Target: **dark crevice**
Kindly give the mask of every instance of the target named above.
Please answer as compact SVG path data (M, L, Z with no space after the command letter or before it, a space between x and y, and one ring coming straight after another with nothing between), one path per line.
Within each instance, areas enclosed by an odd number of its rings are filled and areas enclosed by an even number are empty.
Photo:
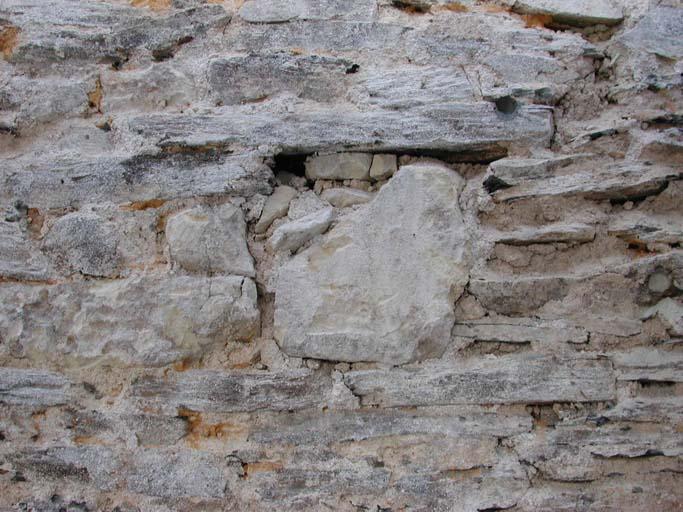
M674 387L677 383L673 381L666 381L664 380L658 381L647 379L640 379L637 381L641 388L659 387L661 388Z
M290 154L281 153L274 156L274 162L273 171L275 175L281 172L287 172L297 176L305 176L305 161L312 153Z
M392 0L391 6L409 13L423 14L429 12L430 8L430 4L424 4L421 2L410 1L400 0Z
M500 97L495 100L496 109L500 112L506 115L510 115L514 114L517 110L518 106L518 102L510 95Z
M512 187L504 181L493 175L491 175L484 180L483 185L486 191L490 194L503 189Z

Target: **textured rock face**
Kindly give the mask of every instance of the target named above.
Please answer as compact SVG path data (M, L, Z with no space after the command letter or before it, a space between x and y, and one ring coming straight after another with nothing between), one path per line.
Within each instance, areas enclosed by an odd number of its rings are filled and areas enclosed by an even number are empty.
M404 166L366 207L343 218L319 243L300 253L280 269L275 290L275 335L285 353L293 356L342 361L372 361L396 364L438 355L445 349L454 320L453 305L467 283L469 258L464 221L458 205L459 192L463 184L462 178L446 167L427 164Z
M251 277L255 275L253 261L247 247L246 238L246 226L241 209L228 204L213 208L196 208L178 213L167 220L166 231L171 260L187 270L240 275Z
M0 9L0 512L318 511L671 511L683 509L683 120L683 9L677 0L2 0Z

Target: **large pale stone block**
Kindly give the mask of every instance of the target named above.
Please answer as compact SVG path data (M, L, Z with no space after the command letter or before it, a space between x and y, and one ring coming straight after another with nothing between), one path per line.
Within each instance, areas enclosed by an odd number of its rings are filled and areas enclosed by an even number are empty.
M191 271L240 275L251 277L255 275L254 264L246 243L246 224L241 210L230 203L215 207L198 207L183 211L169 218L166 227L166 234L172 261L184 268Z
M321 241L296 256L279 271L276 287L275 312L275 334L283 350L293 356L345 361L377 361L398 364L440 354L447 345L454 319L454 301L461 293L468 278L467 235L457 198L463 179L456 173L440 164L404 166L380 191L372 202L343 218Z

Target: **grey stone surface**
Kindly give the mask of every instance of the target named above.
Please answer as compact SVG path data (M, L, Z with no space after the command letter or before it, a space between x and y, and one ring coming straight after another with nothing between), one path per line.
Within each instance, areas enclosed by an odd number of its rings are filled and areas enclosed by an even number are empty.
M579 172L537 180L497 191L494 196L497 201L508 201L532 197L553 196L578 196L598 200L604 199L621 200L635 199L649 195L655 195L665 188L669 181L680 179L681 174L679 170L672 168L623 164L595 170Z
M533 356L514 356L463 361L449 365L441 364L427 365L417 368L398 369L393 371L383 370L352 371L346 374L345 381L352 391L361 398L364 405L371 406L393 407L427 405L572 402L610 400L615 398L614 375L609 362L589 357L558 361L551 357Z
M368 179L370 166L372 162L372 156L365 153L337 153L333 154L327 154L315 155L307 158L305 165L307 178L312 179L344 180L345 179Z
M680 4L676 1L600 0L458 0L224 0L6 0L0 3L0 448L0 510L123 512L209 510L607 511L678 510L683 502L681 428L682 177Z
M455 324L452 333L456 336L471 338L477 341L512 343L539 343L543 344L562 343L583 344L588 342L588 334L586 330L563 321L541 321L531 318L492 317Z
M0 323L3 338L18 345L23 353L38 360L54 358L84 363L97 361L128 365L162 365L185 358L199 355L214 344L234 340L247 340L257 335L259 327L259 312L256 305L256 287L251 279L237 276L194 277L188 276L167 276L150 274L112 281L35 287L16 284L0 288L3 297L14 302L7 324ZM46 311L40 315L32 315L31 310Z
M330 208L319 210L282 225L275 229L267 243L273 252L294 252L308 242L328 229L334 219L334 211Z
M57 264L65 267L72 272L79 272L85 275L101 277L114 277L119 275L122 259L118 250L119 238L114 226L99 216L94 214L77 212L68 214L56 220L44 240L43 249L50 255Z
M38 159L11 161L0 172L3 186L0 190L0 197L7 202L17 198L32 207L47 208L65 208L96 202L122 203L158 199L171 199L220 194L251 195L257 193L267 193L271 190L266 181L273 173L260 162L248 156L231 157L209 151L203 155L201 151L196 154L173 153L165 155L136 155L129 158L108 157L75 159L71 157L60 157L43 161Z
M290 202L297 196L296 190L291 187L284 185L275 188L272 195L268 197L263 208L261 215L255 227L255 233L263 233L269 228L273 221L286 215L289 209Z
M526 245L544 243L583 243L592 241L595 237L595 228L589 225L581 224L551 224L537 228L523 227L514 231L504 232L499 232L495 234L497 242L513 245Z
M616 372L619 379L629 381L681 382L683 378L683 356L677 351L667 351L652 349L648 349L641 347L625 352L614 354L613 359Z
M127 487L130 491L152 496L165 497L179 497L184 496L206 498L221 498L226 496L229 467L225 459L213 455L195 451L188 451L174 452L151 450L145 450L135 455L130 474L127 478Z
M370 172L370 177L377 180L386 179L392 176L397 170L397 155L377 154L373 156Z
M527 432L532 428L528 417L516 416L509 416L498 413L477 412L468 414L461 410L453 408L444 410L426 409L418 415L412 412L398 409L331 412L325 415L313 414L303 414L289 418L277 418L258 427L250 434L250 439L260 443L297 445L310 444L329 444L339 442L362 441L387 437L424 435L438 437L446 436L456 438L461 437L482 439L486 437L510 436Z
M207 272L211 274L229 274L255 277L254 263L246 244L246 224L241 209L230 204L225 204L214 207L198 207L180 212L168 218L165 232L168 243L171 260L183 268L192 271Z
M129 118L128 127L145 138L170 144L201 146L209 143L254 145L259 144L277 146L284 150L297 153L337 151L349 146L358 151L369 149L382 150L430 149L449 151L471 151L485 156L491 153L500 154L499 144L512 140L543 145L549 142L552 131L550 112L546 107L531 105L523 106L510 116L498 112L492 102L472 103L444 103L422 108L416 107L407 112L384 110L369 110L362 112L344 111L320 108L315 111L295 111L286 115L248 111L246 107L236 108L218 115L197 115L159 114ZM380 132L373 134L378 126L382 127Z
M662 5L652 9L632 28L628 30L620 37L620 41L632 50L649 52L670 59L680 59L683 55L683 44L680 38L680 26L683 19L683 10L676 8L675 3L671 6Z
M374 196L374 194L365 191L345 188L333 188L324 190L321 194L321 198L336 207L343 208L359 204L363 204L371 201Z
M609 226L609 233L631 242L654 243L679 244L683 242L683 220L680 216L658 215L635 211L626 212L612 221Z
M6 222L0 222L0 277L15 279L38 280L50 278L52 271L51 266L48 260L40 251L37 242L31 240L26 228L22 226L20 222ZM15 215L15 212L10 212L9 215Z
M53 372L29 369L11 368L0 368L0 402L12 405L43 406L51 406L68 403L69 381L63 376Z
M623 18L622 10L609 0L516 0L513 7L517 12L533 14L550 15L553 20L571 25L583 26L596 24L611 25L619 23Z
M172 381L153 377L144 377L137 380L132 386L131 395L139 401L142 406L153 405L175 413L179 407L202 412L236 412L268 409L280 411L293 410L323 406L330 397L330 379L319 376L309 370L300 369L277 373L269 372L253 372L190 371L180 375Z
M275 289L275 334L282 349L289 355L344 361L379 361L396 364L438 355L444 350L454 320L453 301L461 294L467 280L468 258L462 214L457 204L461 178L451 170L437 165L404 166L367 206L340 220L328 235L284 265L280 271ZM345 290L342 294L330 294L335 289Z

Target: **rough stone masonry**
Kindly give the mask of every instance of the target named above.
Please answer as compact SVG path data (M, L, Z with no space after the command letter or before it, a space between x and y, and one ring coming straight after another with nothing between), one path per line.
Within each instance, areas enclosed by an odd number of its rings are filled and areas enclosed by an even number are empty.
M78 512L261 511L682 511L683 499L683 4L674 0L0 0L0 511Z

